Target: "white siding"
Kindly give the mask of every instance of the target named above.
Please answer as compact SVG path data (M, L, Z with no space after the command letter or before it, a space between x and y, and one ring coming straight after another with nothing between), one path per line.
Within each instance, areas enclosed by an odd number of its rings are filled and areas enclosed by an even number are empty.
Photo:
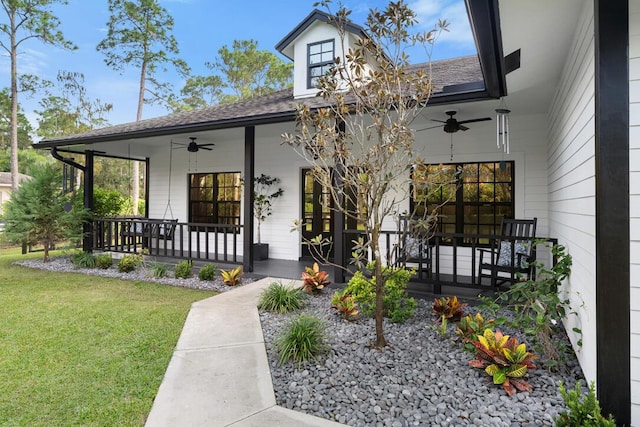
M576 347L578 337L570 331L570 336L587 380L596 380L596 311L595 288L595 199L594 118L594 34L592 5L584 2L570 52L566 60L561 80L548 116L549 130L548 165L549 201L549 221L550 233L558 238L573 257L572 273L564 288L570 294L572 308L578 312L578 316L570 316L566 330L571 331L574 326L582 329L583 349Z
M633 0L629 2L630 14L630 21L629 25L630 37L629 50L630 62L629 66L630 82L630 173L630 283L631 351L631 377L632 425L640 427L640 0Z

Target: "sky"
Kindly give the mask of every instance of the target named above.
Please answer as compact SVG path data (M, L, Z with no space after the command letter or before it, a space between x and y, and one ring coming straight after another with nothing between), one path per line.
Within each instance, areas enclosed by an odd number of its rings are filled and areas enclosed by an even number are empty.
M192 75L206 75L210 73L204 63L215 61L218 49L224 45L231 46L234 40L256 39L259 49L272 51L284 60L288 60L275 50L275 45L312 11L315 0L160 0L160 4L174 17L173 35L177 40L180 51L179 56L189 64ZM106 117L111 125L135 121L137 104L138 73L132 68L121 74L104 64L104 55L96 50L96 46L106 35L106 26L109 16L107 0L68 0L67 5L55 5L52 10L62 23L60 28L66 37L77 45L77 51L67 51L31 40L23 44L18 57L18 72L32 74L54 81L59 70L84 73L88 97L113 104L114 108ZM441 35L434 48L432 60L450 58L476 53L463 0L407 0L410 7L417 12L419 24L416 29L422 31L431 30L440 18L450 22L449 31ZM351 18L354 23L364 25L369 8L384 9L389 0L342 0L342 4L352 11ZM33 111L38 109L38 96L28 100L23 94L19 99L24 113L36 128L36 115ZM0 59L0 87L10 87L9 58L5 54ZM143 115L145 119L168 114L161 106L145 105ZM174 85L177 92L183 87L184 79L170 71L161 77ZM428 58L419 51L411 55L411 63L425 62ZM331 8L338 8L335 0Z

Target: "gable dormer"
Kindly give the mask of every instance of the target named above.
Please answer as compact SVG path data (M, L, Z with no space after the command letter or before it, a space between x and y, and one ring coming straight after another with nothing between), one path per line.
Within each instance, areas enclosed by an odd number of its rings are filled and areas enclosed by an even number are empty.
M337 29L330 22L330 16L326 13L315 9L292 31L276 45L276 49L285 56L294 62L294 98L302 98L316 95L315 81L334 65L334 58L339 57L344 64L345 51L355 47L355 42L359 39L367 36L363 28L357 25L349 23L346 27L347 33L344 49Z

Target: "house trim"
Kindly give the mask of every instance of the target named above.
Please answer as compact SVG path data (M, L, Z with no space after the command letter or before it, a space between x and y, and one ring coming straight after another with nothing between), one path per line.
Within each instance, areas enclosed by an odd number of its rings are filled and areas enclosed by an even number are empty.
M597 351L596 362L597 394L604 413L612 413L618 425L631 425L630 336L630 262L629 139L629 73L628 69L629 11L627 1L609 2L594 0L595 64L595 128L596 278L596 341Z

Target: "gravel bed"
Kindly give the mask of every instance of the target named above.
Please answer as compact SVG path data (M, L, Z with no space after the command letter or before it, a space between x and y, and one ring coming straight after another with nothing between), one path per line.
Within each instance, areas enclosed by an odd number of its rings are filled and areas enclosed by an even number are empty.
M91 269L85 268L78 268L71 263L69 255L60 257L55 257L46 263L39 259L20 261L14 262L14 264L42 270L61 272L72 272L105 277L116 278L124 280L141 281L159 283L174 286L203 290L209 290L219 292L225 292L235 288L224 284L218 274L214 281L202 281L197 276L197 271L192 278L185 279L176 279L173 275L173 271L169 267L168 277L162 278L154 278L150 266L144 265L131 272L125 273L118 271L116 264L118 260L114 259L114 265L108 269L103 269L95 268ZM254 281L251 277L243 276L241 282L238 286L245 285Z
M345 321L330 309L330 291L318 296L309 297L304 312L324 320L327 327L327 334L330 350L314 362L308 362L299 367L296 363L278 364L274 341L288 321L300 314L278 315L261 311L260 316L264 333L277 403L281 406L353 426L549 426L553 425L553 418L566 409L558 390L559 380L571 389L577 380L583 380L581 369L574 358L568 363L569 375L559 375L540 368L529 371L528 380L532 387L532 392L519 392L510 397L481 370L472 368L467 364L472 355L464 351L454 339L455 325L449 325L446 338L441 337L433 328L432 301L419 300L415 317L402 324L385 323L384 330L389 346L381 350L372 349L370 343L376 337L373 319L361 319L356 322ZM467 314L477 312L475 307L465 307ZM520 333L512 334L522 341Z

